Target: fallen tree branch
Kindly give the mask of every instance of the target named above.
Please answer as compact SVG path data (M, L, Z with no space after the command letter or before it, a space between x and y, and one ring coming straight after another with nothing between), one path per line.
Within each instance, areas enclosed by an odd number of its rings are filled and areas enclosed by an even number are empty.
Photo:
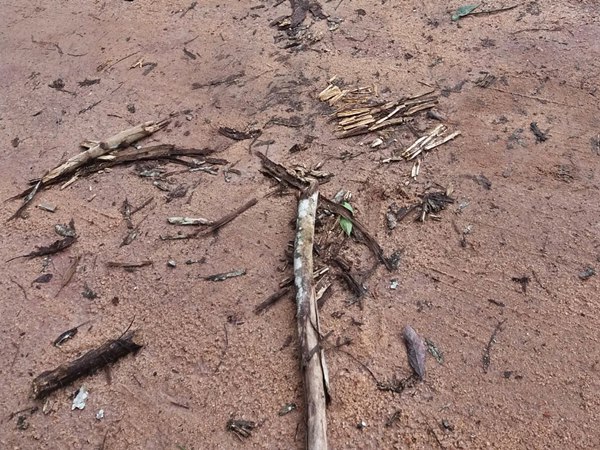
M301 367L304 377L307 419L307 450L327 450L326 425L326 401L328 397L328 378L323 349L321 349L318 311L316 303L313 276L313 249L315 218L319 193L316 189L316 183L312 183L309 187L302 192L298 206L297 229L295 242L294 263L294 273L296 290L297 316L301 361Z
M60 366L53 370L43 372L34 379L32 383L33 397L36 399L42 399L55 390L65 386L83 376L90 374L98 369L116 361L122 357L130 353L136 352L143 346L133 341L134 336L134 332L130 331L117 339L110 340L101 346L86 353L81 357Z
M123 131L101 142L95 142L87 141L82 145L88 149L86 150L68 159L68 160L47 172L38 180L33 181L34 186L16 197L25 197L24 202L15 213L8 220L20 217L22 213L27 206L33 199L40 188L56 183L60 179L74 175L78 169L95 160L117 149L127 147L133 143L165 127L169 122L169 120L163 120L158 122L152 121L145 122L134 127Z

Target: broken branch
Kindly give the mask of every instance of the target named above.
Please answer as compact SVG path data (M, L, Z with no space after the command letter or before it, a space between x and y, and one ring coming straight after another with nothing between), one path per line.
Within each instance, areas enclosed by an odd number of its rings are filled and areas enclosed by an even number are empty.
M116 361L127 354L136 352L143 346L133 341L134 336L134 332L130 331L117 339L110 340L101 346L86 353L81 357L60 366L53 370L43 372L32 381L33 398L40 399L45 397L53 391L65 386L81 377L89 374L107 365Z
M326 399L328 395L328 376L323 351L320 347L320 335L318 311L316 303L313 279L313 249L315 218L319 193L316 189L316 183L314 181L310 187L302 192L298 205L297 228L294 257L294 270L296 293L298 330L300 343L301 367L304 376L305 392L307 407L307 450L327 450L326 425Z

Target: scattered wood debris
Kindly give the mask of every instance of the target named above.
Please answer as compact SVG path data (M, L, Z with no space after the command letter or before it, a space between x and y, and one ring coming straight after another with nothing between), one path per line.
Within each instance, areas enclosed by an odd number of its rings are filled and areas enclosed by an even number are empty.
M455 138L461 134L460 131L456 131L446 136L441 136L447 131L447 127L442 124L438 124L432 131L416 140L413 144L401 152L399 156L393 156L382 160L382 163L387 163L406 160L407 161L413 160L422 153L433 149ZM414 177L419 174L417 169L417 173L412 175Z
M419 379L423 380L426 372L425 368L426 348L423 340L416 332L413 328L408 325L403 328L403 336L407 351L409 363L414 372Z
M228 431L233 432L239 439L246 438L250 437L252 432L257 426L255 422L251 421L241 420L237 419L230 419L227 423L226 427Z
M392 258L386 258L382 248L363 224L354 217L350 211L341 205L321 195L322 208L343 217L352 223L353 229L357 229L363 236L366 244L371 250L379 261L383 263L387 269L391 271L395 269ZM276 163L260 152L255 153L260 157L265 174L272 177L281 183L283 183L302 191L310 185L311 179L302 177L298 173L287 168L280 164Z
M455 202L455 200L450 196L451 192L451 188L445 191L439 191L429 192L423 195L421 203L419 206L420 210L419 219L423 223L427 217L437 220L441 220L437 214L446 208L446 206Z
M76 359L60 366L55 369L41 373L33 380L32 385L33 397L36 399L42 399L52 392L73 382L83 376L88 375L101 368L131 353L137 352L142 346L134 341L135 331L130 331L125 333L120 337L116 339L110 340L99 347L88 352Z
M501 331L503 325L507 319L504 319L498 323L494 329L490 338L486 346L485 346L482 358L482 362L484 373L487 373L491 362L491 358L490 353L492 347L496 342L496 338L497 334Z
M385 101L377 99L378 93L376 86L361 87L352 89L342 89L336 83L336 77L333 77L326 88L318 94L319 100L327 103L331 106L336 108L332 115L337 121L337 138L345 138L365 134L392 126L401 125L410 122L416 113L433 108L438 102L438 95L431 95L436 91L432 90L412 97L404 97L396 101Z

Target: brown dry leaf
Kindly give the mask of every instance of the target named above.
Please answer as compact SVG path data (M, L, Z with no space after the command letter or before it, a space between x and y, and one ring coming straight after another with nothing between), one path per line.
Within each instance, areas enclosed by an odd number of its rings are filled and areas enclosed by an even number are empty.
M409 363L415 374L423 381L426 372L425 368L426 348L422 338L417 333L413 328L408 325L404 327L403 336L407 350Z

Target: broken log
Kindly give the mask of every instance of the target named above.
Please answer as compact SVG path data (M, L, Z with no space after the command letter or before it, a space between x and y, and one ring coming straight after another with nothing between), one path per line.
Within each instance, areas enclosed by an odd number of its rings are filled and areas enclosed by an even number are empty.
M315 219L319 193L316 182L312 182L309 187L302 192L298 206L297 226L294 256L294 275L296 291L297 316L301 361L301 368L304 378L307 419L307 450L327 450L326 425L326 402L328 398L328 376L323 351L320 345L320 336L318 311L316 303L313 275L313 248Z
M98 348L91 350L75 360L66 363L53 370L43 372L34 379L32 383L32 390L34 399L42 399L52 392L60 388L65 386L83 376L88 375L105 366L116 361L127 354L136 352L143 346L133 341L135 331L130 331L117 339L109 340Z

